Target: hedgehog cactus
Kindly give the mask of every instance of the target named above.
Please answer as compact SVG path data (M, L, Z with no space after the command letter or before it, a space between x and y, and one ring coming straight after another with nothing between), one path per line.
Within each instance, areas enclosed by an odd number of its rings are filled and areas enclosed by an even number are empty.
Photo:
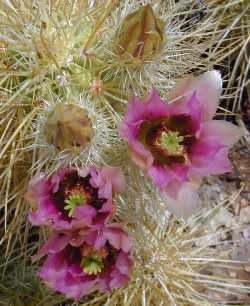
M224 244L225 234L232 238L231 228L214 230L209 224L214 212L207 209L212 203L198 203L199 186L203 177L231 171L228 152L241 135L239 129L229 122L214 120L223 84L220 73L212 68L216 62L218 68L224 59L223 49L228 39L228 31L235 26L238 32L238 20L223 29L221 20L211 3L206 11L200 1L178 1L96 0L62 1L0 0L0 155L1 245L5 258L0 257L0 268L4 267L0 295L4 305L69 304L68 298L82 301L84 305L206 305L220 305L244 297L250 293L250 287L239 277L232 279L231 274L240 272L240 265L233 260L229 244ZM32 270L46 286L42 286L28 274ZM23 279L33 279L29 284L25 282L20 291ZM228 11L233 4L228 4L222 11ZM20 276L14 269L21 266ZM242 45L237 37L235 44Z

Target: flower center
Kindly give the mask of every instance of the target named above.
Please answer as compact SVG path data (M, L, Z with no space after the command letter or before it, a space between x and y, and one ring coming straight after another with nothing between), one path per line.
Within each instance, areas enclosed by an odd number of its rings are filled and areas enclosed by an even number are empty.
M64 178L60 181L59 187L56 193L53 193L53 200L56 206L66 219L69 220L73 217L76 208L80 205L89 205L96 209L97 211L101 209L103 205L107 200L103 198L99 198L98 193L98 189L91 186L90 181L90 175L84 177L80 177L76 171L73 171L67 174L66 174Z
M173 155L179 155L183 153L183 147L180 143L184 140L184 137L183 136L179 136L179 132L167 131L169 132L163 131L161 134L160 138L157 139L155 143L158 146L164 150L166 150L168 154Z
M77 186L71 189L66 189L65 192L66 196L64 210L68 211L68 216L71 217L73 216L75 209L78 205L83 205L87 203L91 197L89 193L85 191L85 189L81 186L77 185Z
M140 142L144 145L146 149L150 151L154 158L154 164L159 165L186 164L188 161L188 156L195 138L192 126L192 120L188 115L182 114L184 115L177 115L170 117L156 119L150 120L146 120L140 125L138 138Z
M107 258L109 254L108 250L105 246L97 250L91 246L84 244L81 248L81 255L82 257L80 265L84 272L89 275L96 275L102 271L104 267L104 262L106 258Z
M73 194L75 195L71 195L65 202L67 205L64 206L65 211L66 210L68 210L68 216L71 217L73 216L75 209L77 205L81 205L86 204L86 197L82 195L77 194Z
M102 270L104 266L102 259L98 256L96 255L92 255L94 256L82 258L81 263L82 264L80 264L84 272L89 275L95 275L99 274Z

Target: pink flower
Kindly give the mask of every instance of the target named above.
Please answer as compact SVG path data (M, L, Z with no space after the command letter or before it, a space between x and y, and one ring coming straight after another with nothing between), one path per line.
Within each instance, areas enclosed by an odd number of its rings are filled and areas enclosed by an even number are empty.
M48 254L47 258L39 272L39 277L52 289L58 292L65 294L67 298L72 298L77 300L95 290L103 292L122 287L129 281L133 263L131 251L132 247L131 239L118 223L103 228L97 235L97 231L89 234L86 238L76 244L72 234L66 234L54 233L53 235L33 259L36 260Z
M114 206L112 202L112 195L123 190L125 183L124 178L121 172L118 168L104 167L100 170L93 167L89 169L80 169L68 168L58 171L50 177L47 177L41 173L32 178L29 184L28 190L26 194L26 198L30 204L32 210L29 215L29 219L32 224L37 226L46 225L58 231L90 227L98 228L103 226L108 219L111 218L114 212Z
M129 149L133 161L146 172L161 191L167 202L168 208L178 216L187 217L193 212L197 205L197 195L196 188L204 176L223 173L231 171L231 165L227 157L229 148L238 141L241 135L239 128L226 121L220 120L212 120L218 106L219 99L222 89L222 82L220 74L216 71L210 71L196 78L189 77L183 80L170 94L170 103L161 100L155 89L146 101L142 102L136 98L132 99L128 104L128 108L121 131L121 136L128 141Z

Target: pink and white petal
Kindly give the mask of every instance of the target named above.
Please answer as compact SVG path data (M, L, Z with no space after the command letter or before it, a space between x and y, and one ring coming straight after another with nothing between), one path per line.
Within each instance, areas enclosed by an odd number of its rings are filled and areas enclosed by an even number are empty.
M211 120L212 118L215 114L218 107L219 101L222 91L222 82L221 75L218 71L214 70L213 71L209 71L203 74L196 78L191 86L191 89L196 92L197 97L199 100L202 106L203 112L203 121Z
M176 216L185 220L189 218L197 209L198 208L199 200L198 194L196 190L192 184L188 182L187 182L182 185L182 186L178 192L176 198L170 197L168 193L165 190L161 193L164 200L166 204L167 209Z
M230 147L237 143L241 137L242 137L243 133L240 128L233 124L227 121L221 120L210 120L212 121L205 122L203 126L200 134L200 138L205 140L208 141L215 141L222 144L226 145Z
M176 103L179 105L179 104L184 102L186 98L186 93L190 91L190 89L191 85L194 80L194 77L191 75L186 75L177 83L169 93L168 96L168 101L172 103L169 104Z
M176 107L186 103L190 98L193 94L195 92L198 100L200 101L202 108L202 120L204 121L211 120L215 114L219 103L219 99L222 91L222 81L220 73L216 70L212 70L205 73L197 77L187 77L186 79L182 80L180 84L175 87L169 96L171 100L177 100L172 104L176 103ZM180 99L177 98L180 97Z

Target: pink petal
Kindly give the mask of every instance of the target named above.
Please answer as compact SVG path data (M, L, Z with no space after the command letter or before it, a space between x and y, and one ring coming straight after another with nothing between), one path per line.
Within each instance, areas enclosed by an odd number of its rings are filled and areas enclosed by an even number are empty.
M69 168L65 168L63 169L62 169L58 171L51 176L50 181L53 187L52 192L55 193L58 191L60 182L64 177L64 176L72 171L73 170Z
M226 173L231 171L232 167L230 162L228 158L228 149L227 147L220 150L215 154L209 158L204 159L201 155L200 158L197 155L195 158L192 162L192 166L189 171L189 176L196 175L201 176L216 175Z
M89 234L84 237L84 240L87 244L95 246L96 249L98 249L104 246L107 240L107 239L104 235L100 234L97 230L92 230Z
M168 112L167 108L168 106L166 102L160 99L160 97L158 93L155 89L153 89L145 102L143 102L137 99L138 98L133 98L128 104L128 110L125 116L125 123L128 124L132 124L134 125L140 123L145 120L148 119L152 119L161 118L167 116Z
M43 198L41 198L37 200L37 210L33 212L30 212L28 218L30 222L34 225L38 226L41 225L45 225L50 224L50 221L53 220L58 219L59 215L58 216L58 212L53 203L53 202L49 196Z
M46 177L44 173L39 173L32 177L29 182L27 191L25 195L25 199L29 202L31 209L31 210L36 211L39 209L41 199L44 199L49 197L50 192L51 188L51 184L49 180Z
M127 253L121 252L120 252L116 259L115 265L116 267L120 272L121 273L129 276L131 272L131 268L133 264L133 262L129 253L129 256Z
M212 141L208 141L205 139L201 139L195 143L192 148L192 151L190 157L192 164L198 159L200 160L204 160L205 163L209 162L222 148L225 148L225 145L221 144L217 142Z
M187 113L188 114L191 116L192 120L192 129L194 132L199 130L200 129L202 114L202 110L200 102L196 95L196 93L195 91L188 101L188 105L189 109Z
M168 173L168 172L164 166L153 166L149 168L148 174L151 178L153 181L153 182L158 188L163 189L166 187L173 178L171 174L173 173Z
M162 118L166 117L169 113L168 109L168 105L165 101L161 100L159 95L154 88L145 102L143 102L134 97L128 104L128 109L125 115L124 119L124 123L120 130L120 136L127 140L129 144L137 139L138 134L140 126L145 120L155 119Z
M162 189L166 188L167 185L174 180L180 181L179 182L179 184L187 179L187 166L183 165L176 164L171 167L165 166L151 166L148 172L148 174L152 179L154 183L158 188L162 190Z
M177 198L170 197L168 193L165 191L162 192L162 196L166 204L168 210L172 213L178 217L185 219L189 217L194 213L198 206L198 202L199 200L198 195L196 190L191 183L185 182L182 186L179 191L176 197Z
M112 184L112 191L115 193L119 193L123 191L125 187L125 178L120 168L110 167L103 167L101 171L101 175L106 179L104 180L110 181Z
M51 188L51 184L50 183L48 179L47 181L45 174L43 173L39 173L32 177L29 183L27 192L25 196L25 198L29 201L36 201L38 198L48 196L49 193Z
M119 288L123 287L124 286L128 283L129 279L128 275L120 273L121 272L117 269L115 269L111 274L112 279L109 284L110 289Z
M72 298L76 300L79 300L82 296L87 295L92 291L96 288L95 287L97 280L96 278L92 279L85 278L81 277L75 277L68 273L64 278L60 278L57 280L55 289L60 292L64 294L68 298Z
M100 170L96 170L98 169L93 168L90 170L91 176L90 182L93 187L99 189L98 192L99 197L108 199L111 198L114 193L122 192L124 190L125 184L125 179L122 173L121 169L114 167L104 167Z
M81 206L77 206L74 213L74 220L72 220L73 224L79 224L79 220L82 224L88 225L91 225L95 216L96 216L97 212L95 208L90 205L86 205L88 204Z
M177 195L179 191L183 184L184 183L179 181L179 180L174 179L163 189L162 190L163 192L168 194L168 196L172 198L176 198Z
M67 261L67 252L61 251L60 253L50 254L41 269L39 273L39 277L52 289L63 294L68 298L72 298L78 300L84 295L88 294L95 289L96 284L98 279L94 277L85 276L80 267Z
M50 288L55 289L56 283L56 281L60 278L64 278L67 274L67 264L64 259L64 252L60 252L55 255L49 255L39 272L38 275Z
M168 109L168 105L165 101L161 100L161 99L156 89L154 88L147 99L144 103L145 105L146 119L155 119L166 117L169 114ZM145 121L145 118L143 118L144 119Z
M230 147L237 143L238 141L242 136L242 132L240 128L234 125L229 122L222 120L213 120L204 123L200 136L201 139L203 139L211 141L215 141L222 144L226 145Z
M78 235L77 235L70 240L70 245L77 247L79 247L84 243L86 239L84 238L87 236L90 229L86 229L86 230L81 231L83 232L78 232Z
M121 225L114 224L107 227L107 228L103 230L103 236L106 237L106 238L113 247L119 250L120 249L124 252L130 252L130 251L132 247L132 243L131 239L127 234L127 233L122 230L120 226Z
M56 218L58 219L54 219L54 221L52 225L50 226L54 229L53 230L57 231L61 231L62 232L67 231L72 229L72 225L71 222L69 222L65 220L62 219L64 218Z
M179 81L168 94L168 101L169 101L172 103L170 104L175 103L179 104L180 103L184 103L186 95L186 93L190 91L190 89L189 89L191 84L194 80L194 77L191 75L187 75L180 79Z
M86 177L89 173L89 169L85 167L81 167L83 168L78 169L78 175L81 177Z
M38 260L47 254L50 253L52 254L57 253L64 249L69 242L72 238L72 236L70 235L64 235L56 233L54 235L49 238L49 239L42 247L35 256L31 257L33 262Z
M149 169L153 163L153 157L150 151L146 150L142 144L136 141L132 142L134 143L130 143L129 147L129 151L131 155L131 157L135 164L136 164L141 168L144 170Z

